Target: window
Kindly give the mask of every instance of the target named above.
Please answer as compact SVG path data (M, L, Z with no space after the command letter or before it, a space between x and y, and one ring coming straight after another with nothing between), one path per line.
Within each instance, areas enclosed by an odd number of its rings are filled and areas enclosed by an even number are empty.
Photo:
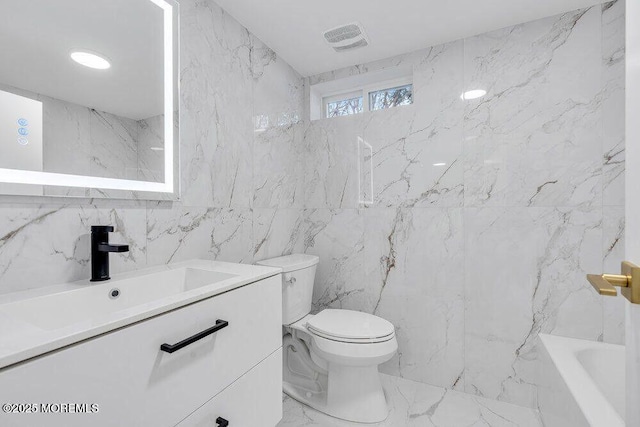
M360 113L363 111L363 99L361 95L360 97L356 97L347 99L343 99L335 101L331 101L326 103L326 118L350 115Z
M357 114L366 111L376 111L401 106L413 104L413 85L410 79L404 78L363 86L354 91L340 93L336 95L326 96L322 97L323 111L323 117L328 118Z
M395 88L385 89L369 92L369 105L371 111L379 110L399 106L412 104L413 84L401 86Z

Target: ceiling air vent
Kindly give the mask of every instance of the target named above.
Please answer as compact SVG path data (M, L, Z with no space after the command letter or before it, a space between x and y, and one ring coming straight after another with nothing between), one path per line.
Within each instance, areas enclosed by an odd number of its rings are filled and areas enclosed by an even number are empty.
M362 27L359 23L353 23L330 29L324 33L324 37L328 44L337 52L342 52L367 46L369 44L368 39Z

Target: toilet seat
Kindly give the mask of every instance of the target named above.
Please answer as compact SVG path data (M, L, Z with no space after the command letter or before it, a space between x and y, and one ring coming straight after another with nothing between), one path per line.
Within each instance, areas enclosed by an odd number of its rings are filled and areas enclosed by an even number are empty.
M360 344L366 344L379 343L391 340L395 337L395 330L393 324L382 318L366 313L356 311L339 309L326 309L314 316L308 316L305 326L310 333L316 336L326 339L345 343Z
M379 423L387 418L389 410L378 369L379 365L392 359L397 352L398 346L394 326L389 322L374 315L353 311L328 309L312 316L313 288L319 257L306 254L293 254L261 261L257 264L280 268L282 273L283 369L283 390L290 397L321 412L345 420L360 423Z

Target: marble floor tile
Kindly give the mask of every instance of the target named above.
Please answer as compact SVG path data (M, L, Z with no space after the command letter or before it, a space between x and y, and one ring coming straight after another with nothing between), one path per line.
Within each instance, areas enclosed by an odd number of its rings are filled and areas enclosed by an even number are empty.
M501 427L505 426L520 427L537 427L542 425L537 412L531 409L479 397L463 393L382 374L382 382L390 404L390 413L387 419L382 423L366 425L385 427L460 427L467 426ZM333 418L307 407L284 395L284 417L277 427L356 427L361 425Z

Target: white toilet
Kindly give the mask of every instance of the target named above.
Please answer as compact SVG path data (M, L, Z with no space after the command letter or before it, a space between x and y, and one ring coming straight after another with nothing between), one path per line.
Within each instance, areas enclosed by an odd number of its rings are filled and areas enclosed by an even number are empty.
M326 414L349 421L367 423L380 422L387 417L388 407L380 380L378 365L392 358L398 349L394 327L390 322L371 314L341 309L326 309L315 315L310 315L315 274L319 258L311 255L296 254L257 262L261 265L283 268L283 343L284 375L283 386L284 392L294 399Z

